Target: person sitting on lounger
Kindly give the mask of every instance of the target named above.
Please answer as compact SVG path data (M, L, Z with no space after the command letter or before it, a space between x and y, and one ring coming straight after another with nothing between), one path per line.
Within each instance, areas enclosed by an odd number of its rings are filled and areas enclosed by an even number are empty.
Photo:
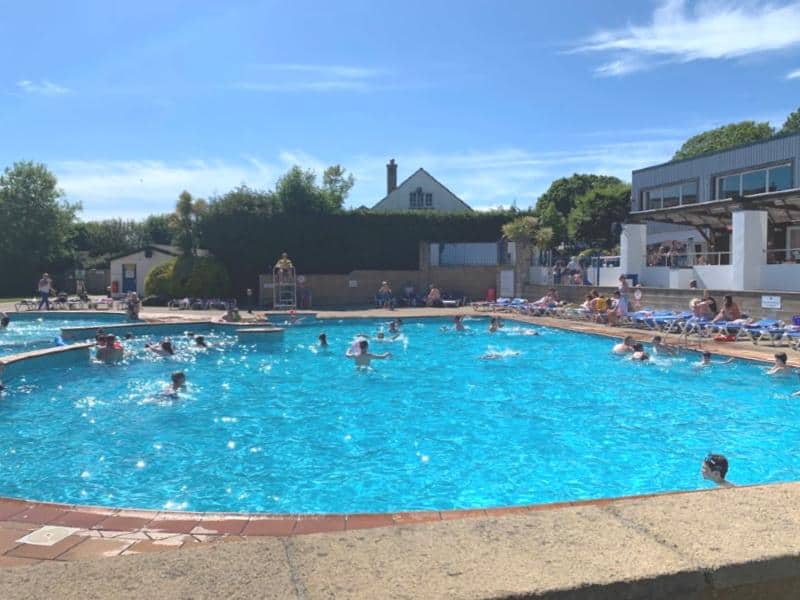
M695 366L704 368L712 366L714 364L726 365L732 363L734 360L734 358L730 358L716 363L712 362L712 356L711 352L707 351L703 351L701 356L701 360L693 365Z
M428 294L426 298L426 306L431 307L438 307L440 308L444 306L443 304L441 292L435 285L431 284Z
M712 310L709 302L699 298L693 298L690 303L690 308L694 317L701 319L709 319L713 317L715 313Z
M675 347L667 344L663 342L662 336L656 334L653 338L652 343L653 353L656 354L675 355L677 351Z
M220 319L223 322L237 322L241 321L241 317L238 310L233 306L229 305L226 312Z
M701 468L701 473L704 479L712 481L721 487L734 487L735 485L725 479L728 469L728 461L723 455L715 454L709 454L703 461Z
M630 353L634 352L634 338L631 336L626 336L623 341L613 346L612 351L615 354L621 355Z
M768 376L787 376L792 375L793 369L787 365L788 358L786 352L774 353L775 363L766 373Z
M732 295L725 295L722 308L712 322L727 321L733 321L741 318L741 312L737 304L733 300Z

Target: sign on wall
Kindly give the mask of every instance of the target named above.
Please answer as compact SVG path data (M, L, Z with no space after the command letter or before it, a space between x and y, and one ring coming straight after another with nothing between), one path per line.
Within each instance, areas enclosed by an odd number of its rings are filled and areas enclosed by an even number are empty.
M349 280L348 283L348 287L351 288L358 288L358 281L356 280Z
M781 296L769 296L765 295L761 297L761 308L777 309L781 309Z

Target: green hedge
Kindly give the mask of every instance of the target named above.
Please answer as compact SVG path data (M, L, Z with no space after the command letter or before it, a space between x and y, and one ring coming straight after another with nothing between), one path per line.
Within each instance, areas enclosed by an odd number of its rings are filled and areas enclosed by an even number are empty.
M363 212L305 215L269 214L251 205L233 206L212 203L202 221L200 245L226 264L236 293L256 285L258 273L269 273L281 252L287 251L300 273L339 274L358 269L414 270L418 268L418 248L421 241L444 242L489 242L501 239L501 225L519 215L510 212L472 213L460 215L421 213L379 214Z
M181 257L169 261L153 269L148 275L145 282L145 291L147 295L159 295L173 297L218 297L225 298L230 296L231 290L230 278L223 263L215 258L211 257Z

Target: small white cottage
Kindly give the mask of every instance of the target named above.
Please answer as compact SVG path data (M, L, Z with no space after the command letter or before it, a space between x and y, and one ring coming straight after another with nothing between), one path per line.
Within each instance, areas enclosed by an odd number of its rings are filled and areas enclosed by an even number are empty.
M398 186L397 181L397 164L393 158L387 165L387 195L370 209L375 212L431 211L445 213L463 213L473 211L468 205L421 167Z

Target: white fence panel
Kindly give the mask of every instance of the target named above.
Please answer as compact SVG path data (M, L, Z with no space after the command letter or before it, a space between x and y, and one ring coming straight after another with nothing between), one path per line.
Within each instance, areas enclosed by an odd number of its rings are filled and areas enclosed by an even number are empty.
M433 260L434 246L438 255L438 265L443 266L498 265L498 243L447 243L443 244L431 244L431 256Z

